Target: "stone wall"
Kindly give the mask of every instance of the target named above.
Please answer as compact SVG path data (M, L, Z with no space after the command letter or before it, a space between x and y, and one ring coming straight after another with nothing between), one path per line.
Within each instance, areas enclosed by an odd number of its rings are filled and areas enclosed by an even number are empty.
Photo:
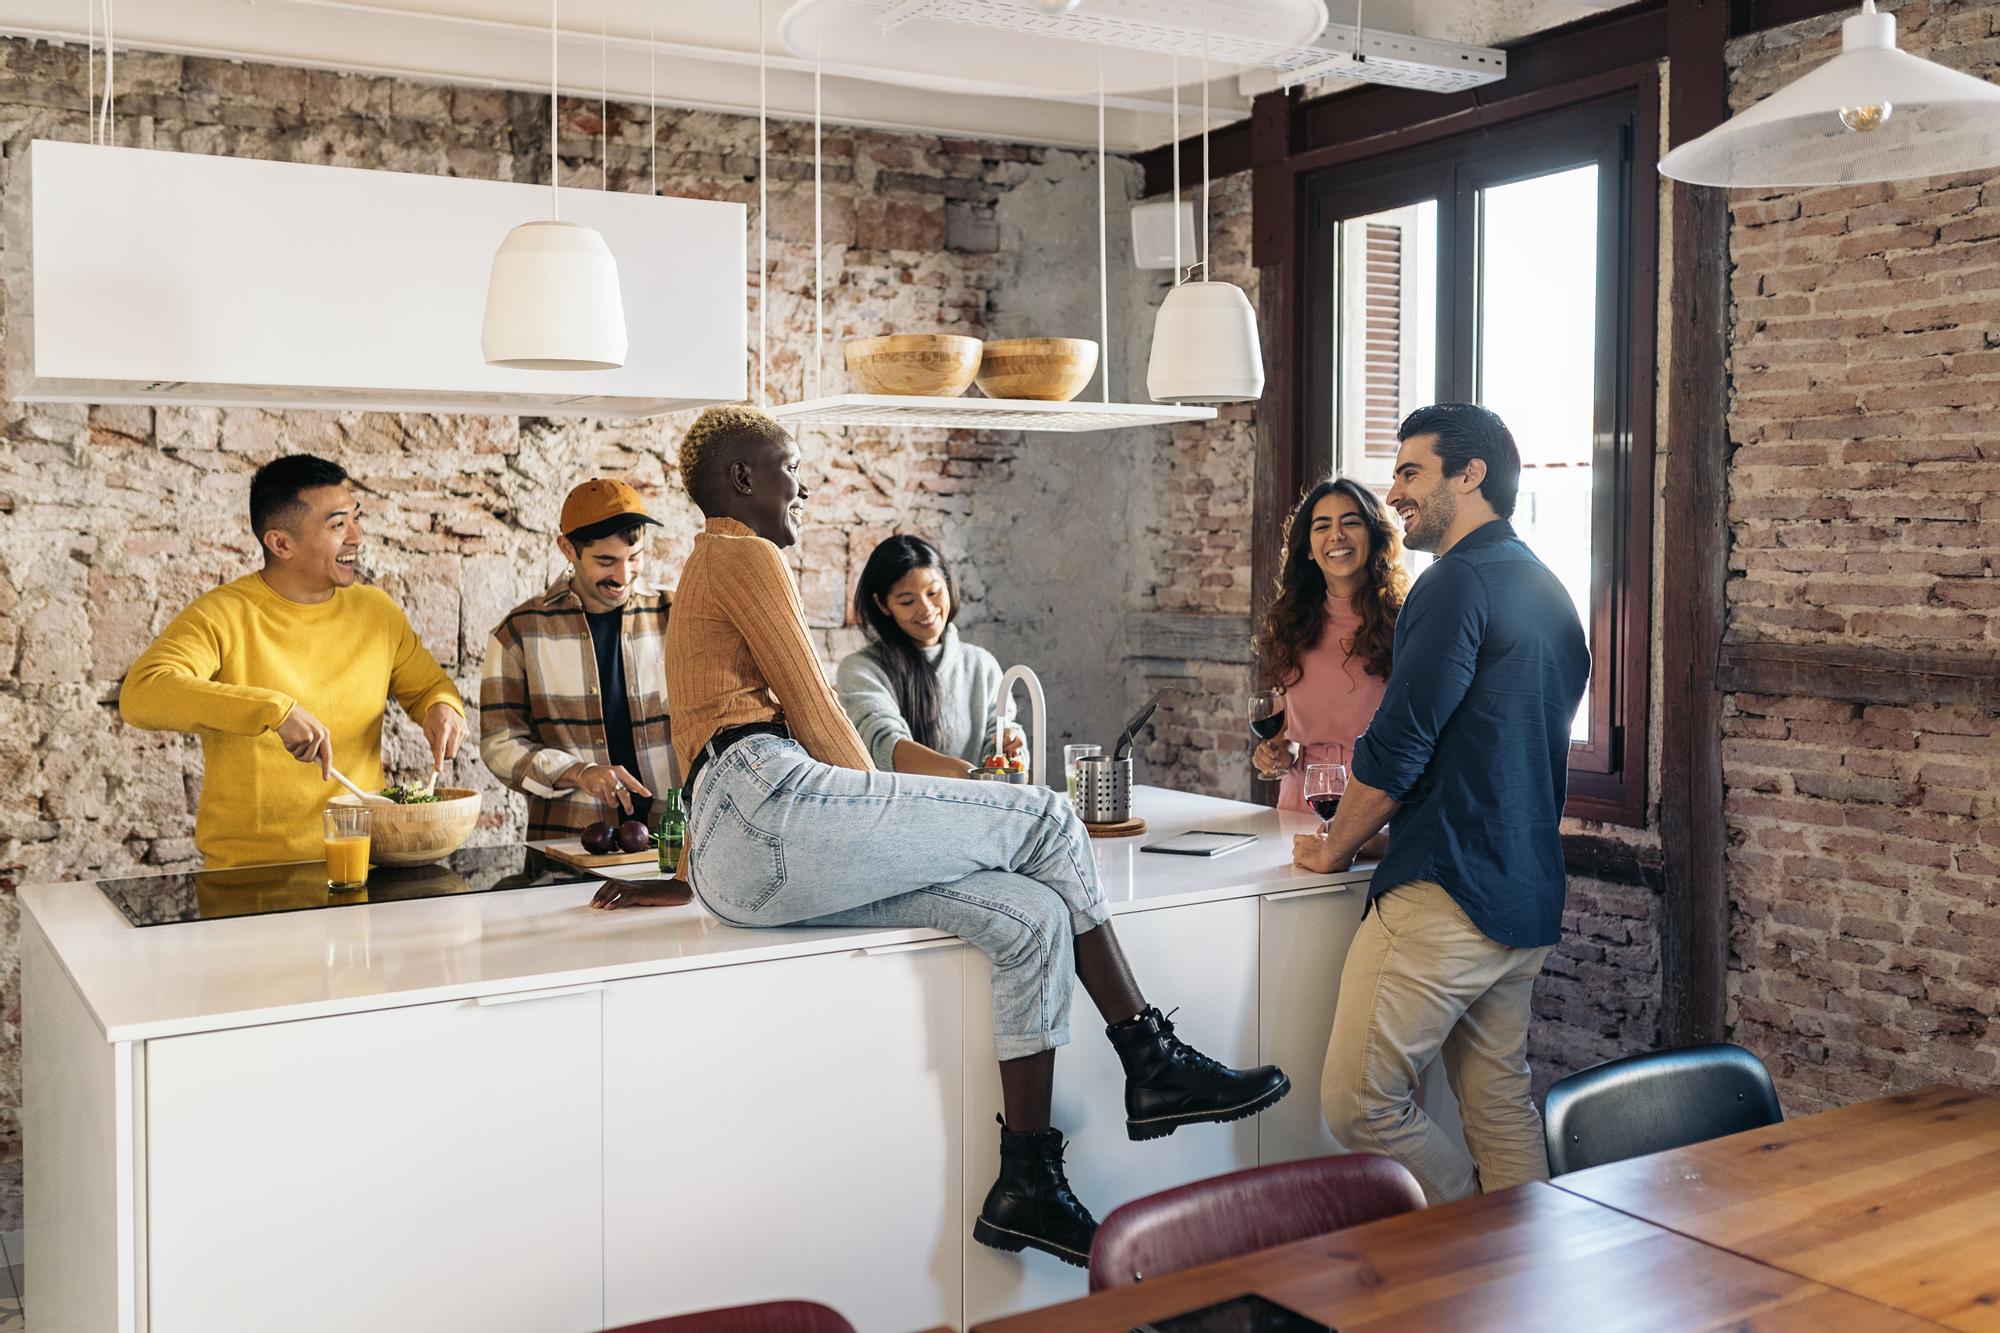
M1991 317L2000 283L2000 174L1740 197L1731 230L1736 310L1733 331L1730 635L1739 639L2000 655L2000 452L2000 336ZM1988 708L1738 695L1728 700L1724 749L1733 929L1731 1005L1734 1036L1772 1064L1788 1110L1805 1111L1939 1079L1990 1087L2000 1080L2000 805L2000 714ZM1986 78L2000 55L2000 3L1990 0L1893 3L1903 48ZM1837 16L1776 30L1733 45L1733 102L1740 108L1838 49Z
M472 698L488 631L510 605L559 576L554 516L568 487L593 472L630 477L666 523L653 548L656 570L670 580L698 527L670 466L686 416L637 423L362 413L16 406L0 406L0 1022L0 1231L17 1228L20 1070L16 884L188 865L200 751L187 737L129 732L114 705L124 669L183 603L253 565L244 507L249 474L268 457L298 449L334 456L353 471L367 511L366 573L403 603L420 635ZM859 642L847 612L853 581L874 542L896 529L927 534L958 562L968 632L1004 657L1044 666L1057 733L1114 730L1127 697L1113 639L1099 634L1126 597L1124 517L1147 432L1102 439L857 430L803 438L813 518L796 557L807 612L829 661ZM827 393L845 390L838 340L888 330L1096 334L1095 159L1077 153L835 128L826 134ZM531 96L121 51L118 141L129 145L374 168L533 181L547 169L546 106ZM778 401L801 395L811 357L811 129L775 123L771 141L771 393ZM0 42L0 182L10 202L3 259L18 265L24 248L15 172L32 138L85 139L81 50L12 40ZM755 120L662 108L657 115L659 189L756 205ZM567 184L646 190L652 163L646 107L565 103L560 145ZM469 748L458 777L488 791L485 840L519 832L521 800L495 787ZM416 766L417 732L396 716L389 741L392 765ZM1128 278L1115 285L1114 339L1141 327L1124 305L1141 301ZM1114 274L1130 272L1121 202L1112 220ZM1135 188L1136 169L1114 161L1111 197L1120 202Z

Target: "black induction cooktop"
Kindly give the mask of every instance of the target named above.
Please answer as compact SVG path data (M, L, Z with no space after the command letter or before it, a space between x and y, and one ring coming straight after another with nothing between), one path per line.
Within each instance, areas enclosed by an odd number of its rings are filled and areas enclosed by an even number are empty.
M576 882L580 872L522 844L462 848L438 863L415 867L371 867L366 886L352 891L330 891L323 860L100 881L98 887L134 926L142 927L356 905L480 893Z

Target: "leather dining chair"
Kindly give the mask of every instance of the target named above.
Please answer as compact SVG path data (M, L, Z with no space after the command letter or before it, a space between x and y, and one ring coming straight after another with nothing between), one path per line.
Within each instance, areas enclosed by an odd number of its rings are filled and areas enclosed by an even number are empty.
M1397 1161L1377 1154L1355 1153L1256 1167L1194 1182L1123 1204L1103 1219L1092 1244L1088 1268L1090 1291L1104 1290L1424 1207L1424 1196L1414 1177Z
M1752 1053L1732 1044L1715 1044L1625 1057L1569 1075L1550 1088L1544 1110L1545 1143L1552 1176L1679 1147L1781 1122L1784 1116L1768 1071Z
M774 1301L670 1316L622 1326L606 1333L856 1333L852 1325L840 1314L827 1306L807 1301Z

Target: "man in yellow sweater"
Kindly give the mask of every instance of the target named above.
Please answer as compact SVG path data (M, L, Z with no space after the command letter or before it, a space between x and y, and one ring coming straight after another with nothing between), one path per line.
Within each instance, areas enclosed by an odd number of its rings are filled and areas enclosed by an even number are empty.
M210 869L312 859L322 854L320 811L341 790L328 774L335 766L366 791L382 787L381 735L387 697L393 695L413 719L419 719L438 766L456 753L466 734L463 700L393 601L374 586L357 585L356 558L361 539L359 503L344 470L332 462L299 453L274 460L257 470L250 487L250 521L264 553L263 569L203 594L179 615L128 671L119 700L125 722L140 729L192 732L202 740L206 776L196 822L196 844Z

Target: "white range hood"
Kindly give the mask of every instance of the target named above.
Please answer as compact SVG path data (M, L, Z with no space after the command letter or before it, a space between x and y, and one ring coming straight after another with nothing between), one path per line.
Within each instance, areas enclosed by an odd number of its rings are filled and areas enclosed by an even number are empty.
M32 145L25 197L9 201L10 213L27 215L27 263L9 246L8 385L12 398L33 402L129 403L635 417L747 397L744 205L576 188L561 191L561 217L599 230L617 261L631 345L622 369L586 372L523 371L487 366L481 356L481 326L492 254L515 224L548 216L548 185L520 184L36 140Z

